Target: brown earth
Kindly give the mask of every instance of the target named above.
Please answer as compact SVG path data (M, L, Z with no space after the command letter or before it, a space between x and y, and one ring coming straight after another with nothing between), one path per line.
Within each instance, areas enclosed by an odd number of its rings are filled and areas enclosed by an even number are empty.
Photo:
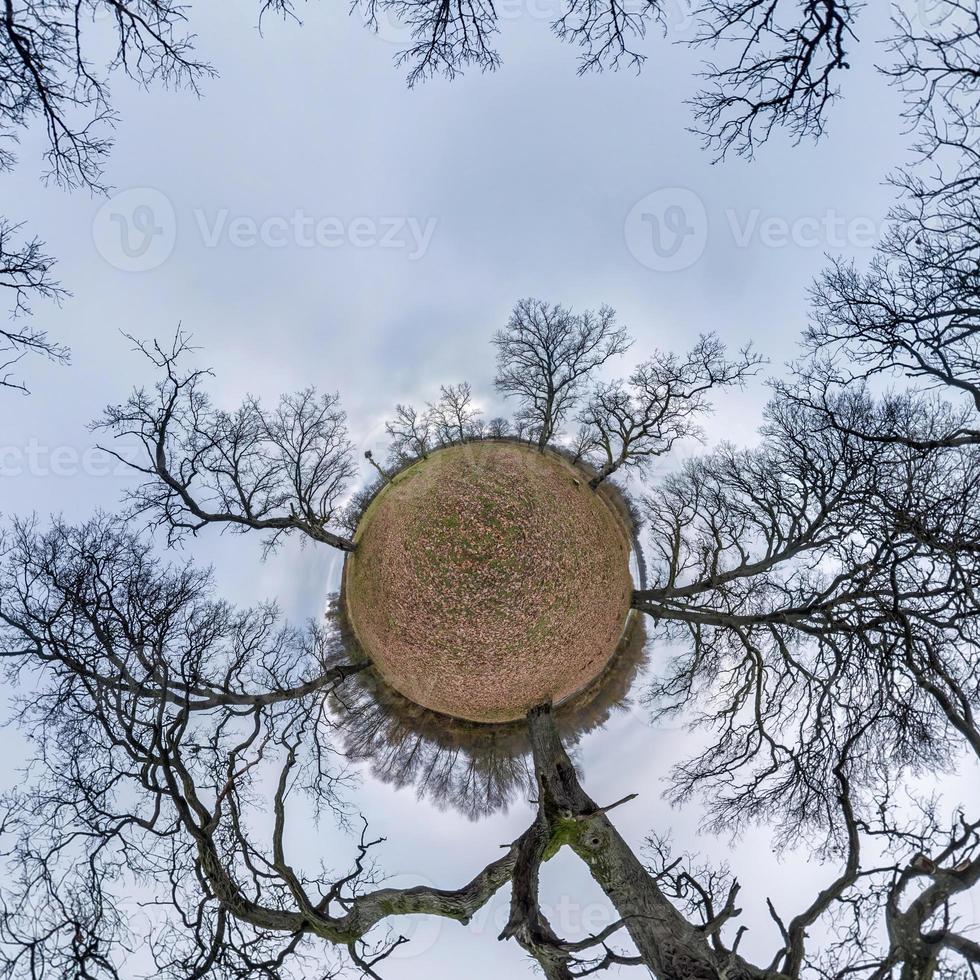
M480 442L439 450L401 473L377 496L358 525L356 553L348 557L345 573L346 613L362 648L386 682L409 699L435 711L472 721L500 722L518 719L537 703L567 699L598 676L616 649L630 606L629 538L621 517L602 496L591 491L582 472L558 455L511 442Z

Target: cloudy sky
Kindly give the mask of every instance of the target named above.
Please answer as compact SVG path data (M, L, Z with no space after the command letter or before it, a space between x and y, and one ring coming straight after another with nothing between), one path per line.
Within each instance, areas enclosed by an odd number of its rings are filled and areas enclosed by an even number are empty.
M221 72L201 93L143 92L117 78L112 91L120 119L107 177L114 189L108 200L42 186L38 179L41 134L23 139L20 171L4 178L4 213L29 224L59 259L57 274L73 295L60 308L37 306L38 321L73 348L72 366L29 365L32 396L0 395L2 512L54 512L75 520L115 504L126 481L94 454L86 423L150 375L123 335L168 338L181 325L201 348L197 360L216 369L216 400L230 407L248 392L268 398L311 384L340 392L361 448L380 448L383 420L396 402L431 398L440 384L468 379L489 408L493 400L490 337L518 298L531 295L581 308L610 303L638 341L623 367L658 346L684 348L701 332L714 331L735 348L750 341L771 359L773 372L792 356L806 315L805 289L829 253L866 257L892 197L883 178L908 156L896 97L870 67L876 46L861 44L825 141L794 147L776 137L753 163L735 159L715 166L688 130L697 56L651 36L645 70L576 77L576 53L548 32L549 0L512 0L503 7L501 71L407 88L393 61L401 35L391 26L376 37L345 14L346 4L305 5L302 24L267 19L260 34L252 4L192 4L199 52ZM675 813L660 799L662 774L685 752L685 733L651 728L637 707L585 742L582 754L589 792L601 802L640 792L615 818L631 841L674 827L680 846L728 859L744 884L745 954L771 957L777 941L764 910L766 895L791 915L815 885L832 876L805 852L773 858L768 832L761 827L734 844L698 834L696 813ZM376 831L389 837L382 861L398 883L460 884L525 828L530 811L523 807L477 825L366 779L355 799ZM189 553L215 566L222 591L238 603L275 598L292 618L316 616L338 572L337 559L322 549L291 547L261 564L257 541L211 534L193 543ZM531 969L516 945L496 942L507 908L503 894L470 925L419 923L414 942L386 967L391 979L530 977ZM545 887L557 931L582 935L609 922L608 913L575 860L564 855L546 866ZM709 427L710 438L752 442L767 394L763 381L725 398ZM344 839L326 826L316 840L345 865ZM867 38L883 36L883 10L865 10L861 27ZM681 1L671 15L685 30Z

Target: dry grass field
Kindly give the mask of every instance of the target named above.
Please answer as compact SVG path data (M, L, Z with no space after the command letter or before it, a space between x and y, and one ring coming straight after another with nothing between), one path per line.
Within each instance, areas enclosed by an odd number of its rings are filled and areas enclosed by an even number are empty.
M580 690L601 672L617 646L630 605L629 539L621 517L603 497L591 491L582 473L561 457L511 442L479 442L440 450L401 473L373 502L358 526L356 553L348 558L345 581L346 613L359 642L384 679L402 695L435 711L478 722L502 722L522 717L531 706L547 700L559 702Z

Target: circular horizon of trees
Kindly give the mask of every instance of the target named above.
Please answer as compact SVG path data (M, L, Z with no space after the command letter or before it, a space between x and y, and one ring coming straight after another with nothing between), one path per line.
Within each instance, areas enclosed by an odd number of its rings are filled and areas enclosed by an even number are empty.
M260 535L269 550L290 534L350 554L359 506L356 457L338 395L302 390L269 407L248 396L235 411L218 410L207 395L209 372L188 366L188 341L140 344L160 378L107 410L95 429L141 445L140 480L120 508L77 525L14 518L4 529L0 570L0 651L15 698L15 720L34 752L20 785L4 796L0 823L6 877L0 893L0 976L123 978L131 950L143 944L163 977L379 976L400 938L397 918L414 913L467 921L501 889L510 888L510 916L503 931L550 980L633 966L664 980L970 980L980 967L980 939L967 911L980 883L980 816L922 786L922 780L980 760L980 248L978 110L980 15L974 4L939 0L925 17L898 10L883 69L904 92L917 161L894 176L896 206L871 262L832 261L814 282L798 360L775 378L757 446L719 444L650 479L648 464L697 439L713 393L762 371L762 356L748 348L730 356L716 336L704 336L685 353L653 351L621 380L601 381L630 345L611 308L582 312L534 299L521 300L495 337L498 389L516 406L512 420L482 422L468 384L447 385L425 410L399 404L387 428L392 460L419 456L431 442L493 428L542 447L560 445L589 467L591 489L628 476L642 522L644 577L630 604L667 653L641 691L652 718L676 716L710 736L672 771L671 799L705 802L709 831L727 835L762 820L777 846L805 840L835 870L832 880L798 908L766 907L774 926L771 957L743 956L738 883L728 871L673 853L657 828L640 853L615 830L615 809L633 798L596 802L585 792L548 703L533 707L524 722L535 786L527 828L465 881L401 888L380 885L372 863L381 844L364 829L330 868L304 866L289 829L318 813L349 821L344 735L332 710L363 672L330 622L291 626L273 604L239 610L216 594L209 570L154 547L156 531L171 545L215 528ZM10 3L0 21L0 118L7 136L38 120L47 129L51 175L69 185L98 186L111 111L104 79L85 54L88 23L103 12L118 44L113 68L136 78L194 85L211 71L192 54L183 7L159 0ZM719 49L695 108L710 148L752 154L780 127L796 139L820 135L855 47L856 4L833 0L704 2L698 43ZM495 64L493 7L393 0L366 9L399 13L418 33L408 59L414 78ZM618 915L609 927L582 940L559 936L540 907L540 867L562 847L576 854ZM586 67L634 59L628 43L662 8L570 3L554 29L583 46ZM60 297L44 247L0 222L0 280L23 318L33 297ZM25 319L1 331L13 361L29 351L68 356ZM129 896L144 893L163 918L146 934L126 910Z

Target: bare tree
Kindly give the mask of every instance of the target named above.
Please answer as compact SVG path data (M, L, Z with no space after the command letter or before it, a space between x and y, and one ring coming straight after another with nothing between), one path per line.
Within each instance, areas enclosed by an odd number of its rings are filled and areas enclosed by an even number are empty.
M474 405L472 391L468 381L459 384L440 387L440 397L436 402L427 404L427 420L436 438L443 445L465 442L478 435L476 425L483 412Z
M698 22L692 42L696 47L732 50L734 55L720 66L710 63L706 71L709 86L695 102L706 140L723 154L730 146L747 153L778 125L786 125L797 138L822 133L826 109L837 95L837 74L849 67L846 49L854 40L853 28L858 5L841 0L815 0L803 3L773 0L763 2L710 0L693 6L689 14ZM367 22L375 28L383 19L402 23L412 37L398 60L409 67L409 85L437 74L452 78L468 66L494 71L501 63L493 42L498 29L498 11L491 5L471 0L455 7L441 2L411 3L406 0L363 0ZM651 25L667 30L666 4L659 0L645 0L633 5L587 0L568 0L551 23L553 34L581 50L579 73L623 66L639 68L647 57L638 47Z
M125 403L109 407L95 428L136 444L142 454L138 462L112 449L106 450L147 480L127 494L131 513L165 529L171 542L212 524L238 531L256 530L270 532L267 547L274 547L282 535L299 531L314 540L350 552L355 544L335 529L355 468L345 417L337 395L319 395L313 388L282 397L276 409L268 412L251 396L232 413L214 408L202 385L211 372L183 369L182 360L189 352L187 337L178 334L171 347L136 345L164 376L151 391L136 389Z
M977 77L975 67L980 30L975 5L963 0L923 0L914 11L895 5L892 32L877 46L857 34L861 4L846 0L703 0L686 11L693 24L683 42L708 55L703 69L704 88L692 99L698 134L718 159L731 152L750 157L777 131L785 130L792 140L819 139L826 131L829 113L841 94L841 80L857 58L876 59L875 66L904 90L908 98L908 120L928 154L949 143L964 145L963 132L975 112ZM402 24L411 36L397 60L409 68L409 85L438 74L451 78L470 66L492 71L502 63L494 44L500 12L491 4L469 0L454 7L440 0L364 0L359 5L372 28L391 21ZM640 69L646 57L639 45L652 25L669 34L669 12L663 0L641 0L636 4L567 0L550 25L555 35L580 49L580 72L625 66ZM886 51L885 59L871 52Z
M578 399L594 372L611 358L626 351L631 343L626 330L616 325L616 314L612 308L603 305L597 313L588 310L579 315L557 304L551 305L537 299L524 299L515 306L506 328L496 333L492 341L497 349L497 373L494 384L505 396L518 398L518 415L542 448L552 441L564 421L574 409Z
M413 787L417 796L476 820L503 809L526 797L533 786L533 775L527 759L528 747L526 735L518 725L495 729L491 738L486 730L433 713L408 700L379 681L373 670L359 673L357 683L345 684L332 699L333 712L346 757L369 764L374 777L398 787Z
M976 65L980 64L980 14L974 4L951 0L944 0L934 5L927 18L917 17L901 9L896 10L891 48L897 60L886 72L906 95L906 114L923 158L939 166L940 182L929 189L920 187L927 197L969 194L977 188L979 158L976 140L980 86Z
M510 434L511 430L511 425L508 419L497 416L488 421L486 434L488 438L497 439L507 438Z
M420 414L413 406L397 404L395 418L385 423L386 431L391 441L389 452L392 462L398 463L408 460L426 458L433 445L433 428L431 415L427 412Z
M788 394L813 407L820 407L830 424L839 424L831 409L834 393L842 387L882 379L912 384L886 397L867 437L899 441L922 448L980 443L980 288L976 275L980 221L974 198L957 195L955 200L945 198L926 210L899 207L867 270L861 271L852 263L837 261L820 276L812 291L812 316L805 343L809 358L797 366L794 383L782 386ZM950 402L923 413L915 394L942 390Z
M386 23L396 23L405 28L411 37L405 48L398 54L397 63L409 67L407 79L409 86L440 74L452 80L460 71L472 66L484 71L493 70L500 65L500 57L493 46L493 35L497 33L497 14L492 4L481 0L470 0L455 6L441 1L418 4L405 0L365 0L354 5L363 10L366 24L375 31Z
M11 131L25 126L36 116L43 120L48 139L47 160L50 176L68 186L101 187L102 166L112 143L109 136L114 119L106 81L108 71L119 70L144 86L152 81L194 87L214 70L193 58L190 35L185 31L184 9L170 0L84 0L70 7L46 1L17 5L8 2L0 31L0 58L4 130ZM100 75L94 69L90 52L110 36L111 44L107 71Z
M778 127L785 126L796 139L823 134L828 109L838 96L838 75L850 67L848 48L856 46L855 21L860 5L842 0L761 0L706 0L689 10L696 23L690 45L724 52L726 57L705 66L706 88L693 102L705 142L722 156L731 149L748 155ZM362 6L371 27L389 19L404 25L411 37L398 60L409 67L409 85L438 74L452 78L468 66L494 71L501 63L493 42L498 29L498 12L491 4L470 1L453 7L440 1L410 4L407 0L365 0ZM667 30L666 4L659 0L645 0L633 5L587 0L568 0L550 24L555 35L580 49L580 73L623 66L639 68L647 57L638 47L651 25Z
M907 96L907 115L916 136L920 162L893 177L901 196L889 216L889 225L868 266L837 260L818 278L811 291L811 322L804 338L805 357L795 366L792 379L778 384L779 393L814 411L824 426L851 427L850 433L872 442L899 444L926 452L980 444L980 358L976 270L979 223L976 194L980 181L977 129L980 100L980 22L975 6L952 1L937 4L926 21L898 14L892 46L899 60L890 73ZM863 386L869 391L889 385L870 410L859 417L841 417L836 410L841 392Z
M861 49L855 27L861 4L840 0L809 0L797 4L784 0L703 2L696 13L700 23L693 45L733 54L708 63L705 73L706 87L694 100L695 113L704 143L720 157L731 151L751 157L778 127L786 128L795 141L822 136L830 109L840 94L839 80ZM939 162L947 149L966 154L975 163L977 150L969 135L976 126L978 45L980 41L980 25L975 4L952 0L938 0L911 8L895 4L892 18L893 30L883 46L893 60L880 60L875 66L900 87L907 97L906 114L915 144L925 158Z
M569 447L572 458L575 463L586 462L589 456L601 448L597 441L597 436L594 427L586 424L580 424Z
M120 965L138 939L133 922L119 912L117 891L130 888L130 874L159 885L147 898L170 917L148 945L162 976L310 975L321 944L344 952L355 969L371 971L404 939L371 940L371 929L403 914L429 914L466 920L508 882L512 885L510 916L500 938L514 938L550 977L566 979L617 965L639 965L668 980L730 977L787 980L811 963L808 928L831 909L889 916L888 948L866 952L863 975L901 965L909 977L923 978L947 953L976 961L970 938L947 925L938 934L929 924L950 899L980 881L977 826L964 820L947 836L938 817L913 831L895 831L888 808L860 812L856 784L867 772L860 740L880 716L819 739L820 750L837 741L830 781L845 842L843 873L789 920L771 910L783 933L771 965L755 965L738 954L738 883L727 874L670 858L662 838L653 838L648 867L616 830L608 814L633 796L600 806L584 792L546 705L529 713L528 726L537 789L534 820L519 838L459 889L374 887L368 858L380 843L363 831L354 841L350 870L330 875L304 872L290 840L290 816L303 795L309 805L343 812L322 692L343 696L344 679L358 667L340 663L329 638L283 630L273 609L236 612L209 598L209 580L191 567L163 569L141 539L110 518L76 529L59 525L42 535L29 526L14 529L3 580L2 649L13 674L43 666L43 685L25 692L20 709L28 734L45 748L32 784L9 795L2 830L11 867L0 925L3 962L10 976L31 976L38 961L55 974L81 969L93 976L121 976ZM578 854L617 912L611 926L584 940L566 941L555 933L538 904L539 869L546 856L562 845ZM893 834L896 863L858 871L862 838ZM272 822L266 836L246 820L256 790L272 785ZM907 910L897 898L919 879L928 886ZM846 948L825 950L842 967L849 962ZM824 772L803 755L811 778Z
M707 335L684 357L671 353L658 352L636 369L626 383L620 381L598 385L578 417L583 428L580 432L578 444L586 459L595 459L597 471L589 484L594 488L620 469L644 466L651 459L669 452L680 439L701 437L699 420L710 411L709 394L713 389L743 384L746 378L755 373L762 362L761 357L746 347L735 361L726 361L724 345L713 335Z
M118 70L144 86L154 82L197 89L214 69L195 56L185 8L171 0L81 0L71 7L49 0L9 6L0 23L0 133L13 137L36 118L43 120L47 136L47 175L66 186L100 190L114 119L107 79ZM775 128L786 126L796 139L823 134L828 109L838 95L836 77L848 67L858 5L844 0L708 1L691 11L699 25L692 42L695 46L734 51L734 57L707 65L707 87L694 101L701 134L720 157L731 149L750 156ZM889 46L895 61L881 66L908 95L908 118L919 135L922 154L934 161L950 148L968 158L973 171L952 181L962 194L976 184L977 149L968 136L975 124L977 47L980 30L973 5L955 0L937 0L938 10L926 28L899 11ZM412 41L398 59L410 67L410 83L440 72L451 77L466 65L495 69L500 59L492 44L499 12L491 4L366 0L358 5L375 29L383 18L401 20L410 30ZM551 25L556 35L582 48L582 71L625 63L638 67L645 58L633 45L651 25L665 22L662 0L642 0L636 7L570 0ZM42 331L27 328L1 333L14 357L33 349L63 361L66 349L48 341ZM262 0L260 14L294 15L291 0ZM0 171L14 162L8 149L0 149ZM94 52L106 49L111 52L101 72Z
M764 816L789 840L820 826L842 854L841 874L807 909L787 921L771 910L787 942L772 968L794 977L807 965L831 975L927 977L971 945L949 917L948 900L980 880L975 826L952 815L953 832L947 837L938 816L912 840L891 802L904 773L924 768L935 773L964 750L975 757L980 745L976 723L978 639L976 520L972 505L978 463L970 449L949 449L942 455L860 437L874 406L861 389L840 395L834 412L849 425L828 428L817 412L781 397L772 404L761 448L743 453L729 448L693 462L650 495L648 523L655 581L635 602L689 650L674 662L649 694L659 714L688 710L712 734L703 753L675 769L673 792L680 801L703 792L714 826L729 829ZM806 937L811 925L825 917L841 928L841 941L815 953ZM886 843L896 860L882 869L865 869L861 849ZM926 878L922 902L900 899L919 875ZM931 538L911 515L925 515L948 530ZM884 945L869 927L880 916L888 923ZM917 863L916 852L937 855Z
M498 31L499 10L484 0L471 0L455 5L436 0L414 3L409 0L362 0L356 6L363 10L366 23L376 31L382 23L397 23L407 31L409 39L398 57L398 63L408 67L408 85L439 75L452 79L469 66L490 72L500 66L501 60L493 42ZM583 0L570 0L552 23L552 31L560 39L574 44L581 49L580 72L627 64L637 68L646 57L634 48L634 42L644 36L650 24L662 22L661 0L643 0L633 7L612 3L594 3Z

